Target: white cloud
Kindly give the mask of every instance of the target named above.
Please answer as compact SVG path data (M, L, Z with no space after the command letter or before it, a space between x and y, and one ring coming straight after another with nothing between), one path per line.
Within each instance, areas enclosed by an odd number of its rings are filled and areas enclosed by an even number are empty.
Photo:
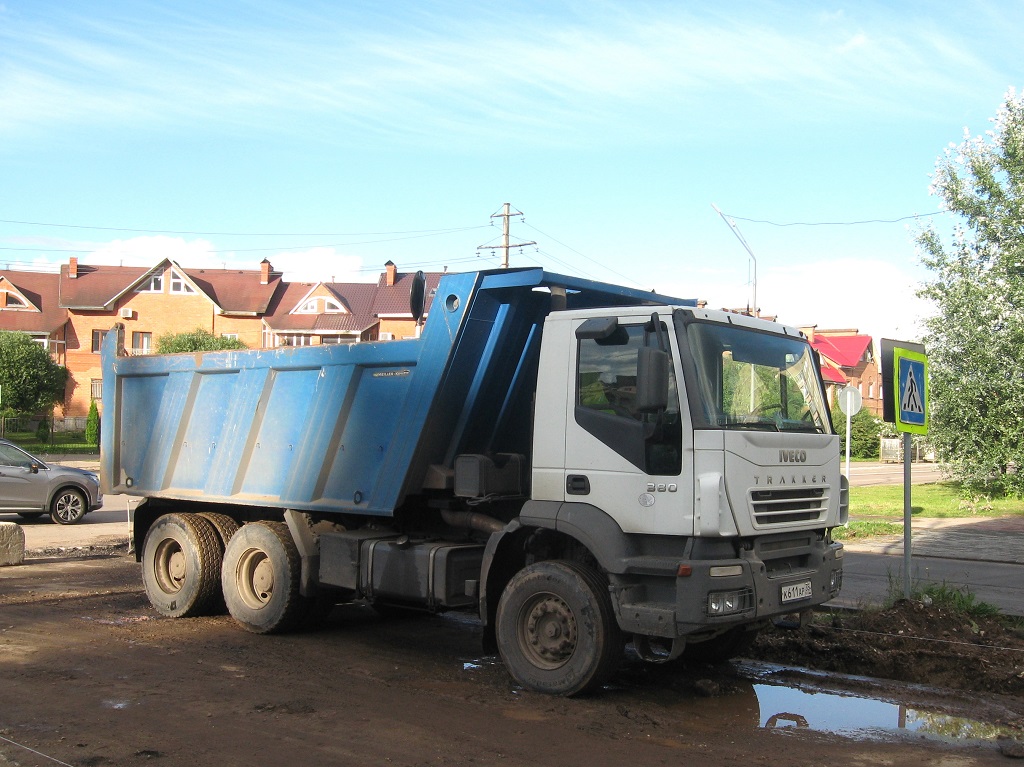
M256 270L264 258L270 261L274 269L282 273L285 280L300 282L334 281L341 282L361 282L376 281L379 270L364 271L361 257L342 253L330 246L312 247L300 250L240 252L218 251L210 241L165 235L149 235L115 240L96 246L91 253L77 255L81 264L147 267L155 265L164 259L170 259L185 268L223 268Z
M0 89L0 134L27 133L41 125L186 123L198 117L204 125L295 131L295 115L313 115L303 129L331 135L340 124L392 140L397 135L424 140L436 135L514 136L520 141L555 142L579 136L677 134L714 93L733 90L740 99L758 100L796 94L835 101L847 109L870 105L878 115L915 108L904 98L894 98L892 73L899 70L902 93L916 96L918 109L934 109L934 98L990 66L959 40L924 29L913 19L893 13L861 18L834 17L811 26L804 12L780 6L746 14L721 14L684 5L588 6L582 14L557 6L544 15L529 6L492 15L481 9L466 14L442 3L427 4L388 22L343 4L321 6L313 13L273 3L256 5L240 15L209 9L189 18L150 10L155 17L49 15L32 20L12 16L0 33L0 45L5 51Z

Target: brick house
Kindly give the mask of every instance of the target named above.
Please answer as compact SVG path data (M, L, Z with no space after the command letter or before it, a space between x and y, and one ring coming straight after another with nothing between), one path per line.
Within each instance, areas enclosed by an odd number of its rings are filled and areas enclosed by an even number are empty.
M70 370L68 387L62 409L64 416L84 416L93 400L102 396L102 375L99 352L103 336L117 321L125 324L125 346L131 354L153 353L159 336L201 328L213 334L237 338L251 348L357 342L413 336L418 332L409 307L409 289L413 275L401 274L390 260L377 283L287 283L266 259L257 270L186 268L168 258L151 267L86 266L73 257L57 274L0 270L0 330L24 331L49 349L55 360ZM434 273L427 275L427 307L441 275Z
M812 346L820 355L822 376L825 382L830 406L834 405L837 392L848 385L857 388L862 396L864 409L876 416L881 416L883 406L880 371L875 355L871 336L862 334L855 329L836 329L820 330L813 326L800 328L808 337Z

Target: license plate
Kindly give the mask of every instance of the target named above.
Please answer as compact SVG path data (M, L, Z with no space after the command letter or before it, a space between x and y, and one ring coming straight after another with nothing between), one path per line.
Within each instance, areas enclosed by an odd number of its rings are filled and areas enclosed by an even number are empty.
M809 598L813 596L811 580L785 585L781 587L781 602L784 604L790 602Z

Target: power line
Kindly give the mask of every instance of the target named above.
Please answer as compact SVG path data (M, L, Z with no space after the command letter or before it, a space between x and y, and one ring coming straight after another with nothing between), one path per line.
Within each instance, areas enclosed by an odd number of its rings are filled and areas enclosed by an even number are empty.
M222 232L213 232L181 230L144 229L123 227L117 227L11 220L0 219L0 223L7 224L102 231L110 231L149 234L165 234L207 236L258 237L339 237L428 234L467 231L485 227L482 225L441 229L374 232L322 233L301 232L297 233Z
M756 219L726 214L731 218L752 223L764 224L777 227L814 226L852 226L870 224L887 224L932 216L941 215L944 211L937 211L931 213L910 215L892 219L877 219L842 222L787 222L783 223L766 220Z
M324 244L313 243L300 246L288 246L253 248L234 248L209 250L205 253L218 254L267 252L303 251L317 248L349 247L434 237L478 229L486 228L485 224L477 226L443 230L426 230L422 233L391 237L383 239ZM95 252L101 248L83 249L0 246L0 250L31 252L91 253Z
M603 264L550 235L527 223L525 219L520 222L547 238L607 271L638 286L643 286L638 281L611 268ZM543 253L547 256L569 267L569 265L555 258L548 253Z

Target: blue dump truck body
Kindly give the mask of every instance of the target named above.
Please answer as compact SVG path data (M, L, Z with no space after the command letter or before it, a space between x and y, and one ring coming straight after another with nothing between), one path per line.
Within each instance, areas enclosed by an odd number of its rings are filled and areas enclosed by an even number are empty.
M245 629L263 634L299 628L340 602L359 600L394 609L477 610L486 648L497 650L516 681L536 691L567 695L598 689L614 669L628 639L642 658L659 663L687 654L704 661L740 653L767 621L807 610L837 595L842 580L842 545L831 540L831 529L847 520L846 486L817 362L799 330L735 314L708 311L686 300L529 269L445 275L440 282L419 338L360 344L132 357L123 351L124 326L116 326L103 342L102 490L142 497L133 517L133 534L146 592L154 608L168 617L188 617L225 609ZM422 309L422 280L411 296L414 316Z
M392 515L407 494L430 482L429 471L451 471L457 454L529 453L531 403L542 325L553 301L550 288L567 293L566 306L577 308L629 305L695 305L688 301L526 269L447 275L442 279L420 339L252 351L130 357L117 354L118 333L107 334L104 353L104 418L102 424L103 477L106 491L161 498L288 508L311 512Z

